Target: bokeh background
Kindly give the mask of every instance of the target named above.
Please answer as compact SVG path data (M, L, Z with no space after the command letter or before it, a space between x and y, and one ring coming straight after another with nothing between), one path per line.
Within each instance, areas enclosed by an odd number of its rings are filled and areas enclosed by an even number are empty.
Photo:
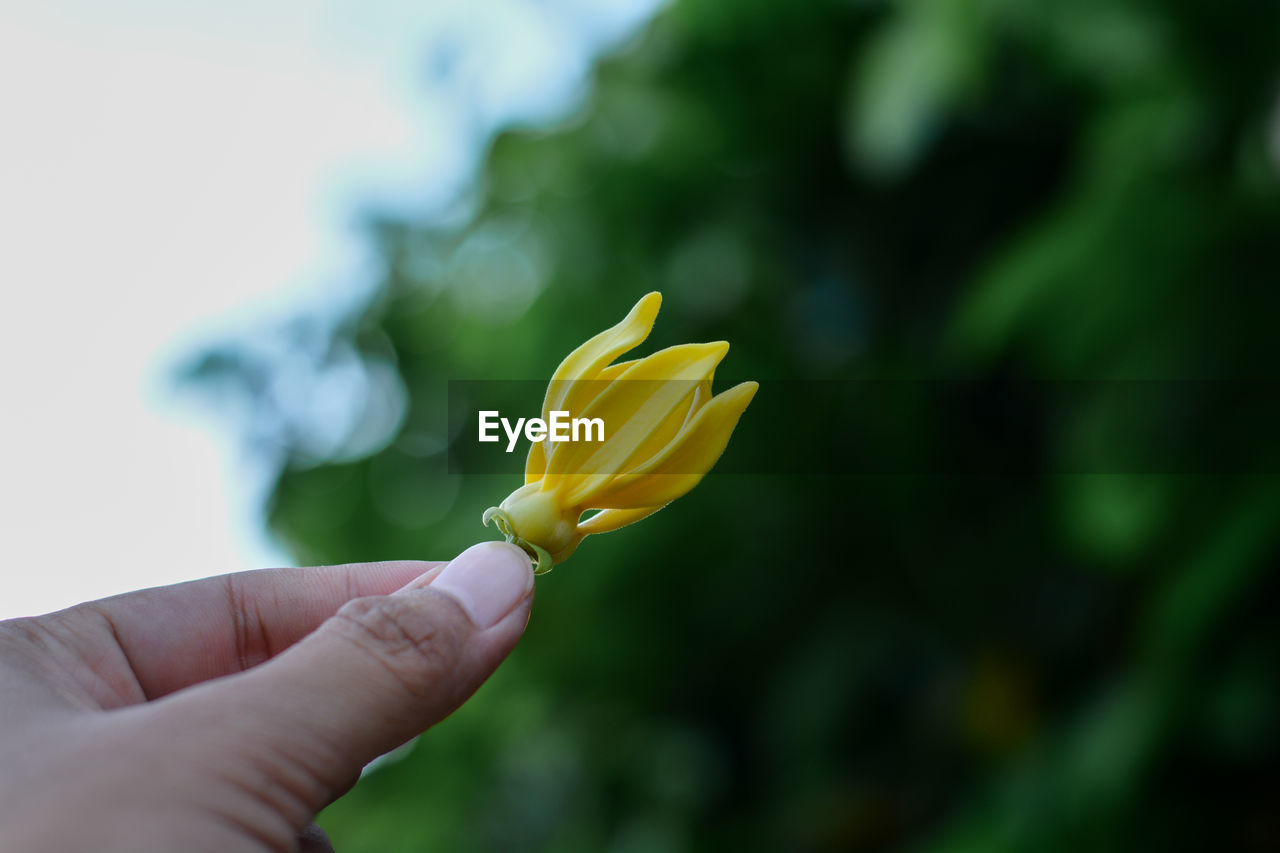
M1076 455L1114 440L1107 397L1050 426L1035 417L1043 380L1155 380L1153 420L1191 417L1204 440L1274 461L1276 436L1215 412L1224 384L1274 382L1280 228L1280 6L1236 0L917 0L913 2L676 0L598 41L577 95L539 117L509 115L475 137L477 169L445 203L415 210L371 204L359 220L379 274L339 311L298 313L194 349L176 370L184 387L238 424L250 453L272 461L265 515L275 539L298 564L450 555L486 534L477 519L517 482L447 474L441 416L449 379L544 378L570 347L618 319L642 292L660 288L667 298L651 346L724 338L734 343L722 373L763 383L724 460L740 473L712 476L670 511L586 545L541 582L530 630L510 660L461 712L377 767L319 819L340 851L764 851L1267 850L1280 848L1280 578L1280 482L1274 469L1068 472ZM803 412L769 406L770 382L963 379L976 416L1019 427L990 436L894 409L862 415L901 448L1017 457L994 472L861 476L748 472L777 450L752 423L789 417L813 472L834 449L806 436ZM421 72L448 81L467 42L436 36L421 41ZM561 14L565 6L528 4L528 14ZM475 21L480 34L505 25L499 16Z

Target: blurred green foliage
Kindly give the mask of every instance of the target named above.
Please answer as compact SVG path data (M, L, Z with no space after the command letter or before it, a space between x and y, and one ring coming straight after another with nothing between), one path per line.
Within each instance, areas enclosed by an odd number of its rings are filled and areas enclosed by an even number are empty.
M769 381L793 378L1274 378L1280 244L1275 115L1280 4L1183 0L933 0L809 2L682 0L662 11L636 43L599 63L586 106L554 128L509 128L495 139L463 225L378 218L369 229L387 265L381 288L334 329L300 326L281 333L282 349L320 364L357 360L379 383L347 436L394 433L385 441L315 442L325 420L309 409L290 414L271 395L280 366L233 349L208 355L196 374L237 394L284 463L270 505L270 525L304 563L447 556L484 537L479 514L517 485L516 478L447 476L443 461L446 380L546 377L570 347L620 318L639 293L660 288L668 298L650 345L730 339L724 379L758 378L764 385L728 451L740 471L772 451L752 434L752 421L785 416L769 406ZM367 777L320 818L342 852L417 851L991 850L1276 849L1280 844L1277 576L1280 483L1275 476L1056 475L1083 446L1108 439L1108 409L1100 404L1054 434L1029 431L1007 450L1030 460L1022 474L986 477L714 475L671 511L586 545L542 582L529 631L511 659L462 711ZM950 440L936 423L884 423L926 453ZM1276 441L1229 420L1204 427L1261 454Z

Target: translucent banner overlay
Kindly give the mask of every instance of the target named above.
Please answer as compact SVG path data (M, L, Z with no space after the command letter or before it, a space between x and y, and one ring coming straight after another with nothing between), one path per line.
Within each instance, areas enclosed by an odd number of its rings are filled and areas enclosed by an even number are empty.
M1280 474L1280 381L1169 380L984 382L956 380L902 381L787 381L763 381L713 472L721 474L811 475ZM680 440L707 440L705 435L687 436L697 412L710 397L696 382L676 380L548 383L544 381L451 381L448 388L449 472L456 475L522 474L529 451L528 420L543 418L544 397L549 394L563 415L560 435L572 435L572 419L603 420L604 441L543 443L544 452L572 447L562 472L593 475L627 473L647 463L659 474L685 474L680 461L690 455L667 451L667 467L654 458ZM481 412L488 415L490 442L479 441ZM735 383L718 380L714 390L720 394ZM585 424L578 424L578 441L586 438Z

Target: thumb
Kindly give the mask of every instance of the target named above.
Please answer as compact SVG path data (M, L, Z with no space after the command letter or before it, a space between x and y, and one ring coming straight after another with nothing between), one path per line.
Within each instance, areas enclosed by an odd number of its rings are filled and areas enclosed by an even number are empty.
M172 697L189 725L194 715L209 722L204 731L222 743L232 758L243 755L249 775L288 783L301 805L317 810L358 775L363 765L442 720L471 695L515 646L527 623L534 588L529 558L516 546L490 541L470 547L437 573L428 573L391 595L353 599L302 641L266 663L244 673L197 687Z

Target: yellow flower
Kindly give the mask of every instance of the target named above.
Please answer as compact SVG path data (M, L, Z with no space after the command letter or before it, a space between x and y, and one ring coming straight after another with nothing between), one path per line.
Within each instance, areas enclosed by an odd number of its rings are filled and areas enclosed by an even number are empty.
M661 295L654 291L641 298L621 323L595 336L572 352L555 371L543 404L542 419L549 422L552 412L568 412L571 417L603 420L604 441L552 441L551 437L532 443L526 465L525 484L483 515L486 526L492 519L507 537L537 558L539 574L567 558L587 535L612 531L650 515L694 488L723 452L738 421L757 390L757 382L745 382L712 397L713 372L730 347L726 342L674 346L637 360L613 364L614 360L647 339L661 304ZM600 511L582 520L587 510Z

